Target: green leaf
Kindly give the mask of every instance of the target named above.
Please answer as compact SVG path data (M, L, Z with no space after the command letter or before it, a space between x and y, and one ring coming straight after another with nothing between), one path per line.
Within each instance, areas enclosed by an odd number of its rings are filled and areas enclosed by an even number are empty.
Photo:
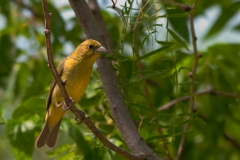
M189 15L191 13L189 12L184 12L184 13L170 14L166 17L172 18L176 18L185 17Z
M46 100L41 98L35 97L33 97L29 99L24 103L20 106L18 107L13 111L12 118L24 121L27 119L29 119L34 116L39 115L44 116L45 114L46 106Z
M153 24L151 25L150 25L143 29L143 31L148 30L149 30L153 27L156 27L156 29L155 28L152 30L155 30L158 28L163 26L163 24Z
M120 54L104 54L103 57L116 61L119 60L132 60L130 58Z
M176 124L178 126L188 123L191 123L189 122L193 121L193 119L189 119L184 121L183 121Z
M162 73L166 72L165 73L169 70L138 70L140 71L136 71L133 73L137 75L140 74L149 74L147 73L151 74Z
M154 33L156 33L158 31L154 31L150 33L146 36L144 38L142 41L140 46L141 46L142 49L145 42L148 38L150 36Z
M145 124L149 125L150 126L154 126L162 128L171 128L174 126L170 125L164 125L155 123L144 119L141 119L137 117L133 116L132 118L135 120L140 122L140 121L144 123Z
M138 107L138 108L146 110L154 114L157 112L154 112L151 108L144 106L140 104L134 103L129 103L130 106Z
M18 159L30 160L32 156L34 148L35 137L35 133L33 129L34 124L33 124L30 122L29 121L24 123L14 119L10 119L12 120L8 120L6 126L7 127L6 132L8 138L13 149L13 152L17 160Z
M162 148L161 148L157 150L153 149L154 153L156 153L160 155L163 154L168 154L169 152L169 151Z
M181 70L187 70L191 72L191 69L186 67L180 67L178 70L179 73ZM196 73L195 76L197 76Z
M171 46L175 44L174 42L162 41L160 41L156 40L157 43L161 45L166 46L170 45Z
M162 48L152 51L144 55L139 57L138 59L137 57L137 61L139 61L140 60L148 57L161 52L171 47L169 46L163 46Z
M145 99L147 103L148 101L148 99L144 93L139 91L135 91L128 94L133 95L131 94L135 95L133 94L137 95L141 95L139 96L143 97L144 101Z
M166 17L171 18L179 18L188 16L190 12L183 12L185 13L172 14L168 14L167 16L167 14L155 17L154 17L150 19L149 20L149 21L153 21L159 18L168 18Z
M68 132L70 136L77 145L77 146L84 156L84 159L94 159L94 157L97 158L94 155L93 151L91 147L87 141L85 139L83 135L79 130L80 126L76 124L73 125L70 121L65 121L67 124L68 128Z
M206 123L202 118L198 117L194 118L199 122L205 125L206 125Z
M180 136L190 133L194 132L196 131L190 130L189 131L179 132L174 134L174 136Z
M108 149L107 149L109 156L111 160L114 160L114 156L112 150Z
M189 51L188 47L184 41L176 34L171 30L169 29L167 29L171 36L180 44L188 51Z
M22 63L18 64L18 71L16 77L16 81L17 79L15 86L14 93L15 91L16 96L19 96L19 94L23 94L22 93L26 87L27 82L27 78L29 78L30 68L29 70L29 65L25 63Z
M190 38L189 33L190 33L189 30L189 26L188 28L189 22L189 18L188 16L185 16L181 17L177 17L179 18L171 17L173 18L168 18L168 20L176 33L182 37L183 37L185 41L186 39L188 43L189 41L189 36ZM174 10L169 10L168 13L170 15L178 15L183 13L187 13L182 11L181 11L178 9L172 9ZM194 10L195 12L195 9Z
M147 142L158 139L160 139L169 137L173 137L172 136L171 134L164 134L162 135L155 136L145 139L146 143Z
M189 81L191 82L186 82L178 83L178 85L183 85L196 84L201 84L201 82L195 81Z
M161 73L156 73L150 74L146 76L143 77L136 82L138 83L142 82L152 77L161 75L165 75L167 73L163 72L159 72Z

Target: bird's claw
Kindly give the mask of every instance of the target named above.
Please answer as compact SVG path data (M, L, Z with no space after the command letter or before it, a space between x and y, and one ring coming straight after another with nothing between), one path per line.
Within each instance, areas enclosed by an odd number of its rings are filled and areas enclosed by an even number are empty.
M71 103L72 104L68 106L65 102L65 100L62 108L63 110L67 110L74 104L74 100L70 97L69 96Z

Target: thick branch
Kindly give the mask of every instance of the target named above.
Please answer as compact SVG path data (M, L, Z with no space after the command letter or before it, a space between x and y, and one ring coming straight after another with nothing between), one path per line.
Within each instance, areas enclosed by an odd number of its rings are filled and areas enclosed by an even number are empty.
M98 69L102 83L107 99L108 99L113 116L123 138L132 153L139 155L141 155L147 159L161 159L157 155L153 153L153 152L139 134L131 118L128 110L123 98L121 91L119 87L118 80L116 76L112 65L110 60L102 58L98 58L97 63ZM87 37L94 39L105 45L104 37L103 33L99 29L98 25L95 20L85 1L83 0L69 0L70 3L74 11L79 22Z

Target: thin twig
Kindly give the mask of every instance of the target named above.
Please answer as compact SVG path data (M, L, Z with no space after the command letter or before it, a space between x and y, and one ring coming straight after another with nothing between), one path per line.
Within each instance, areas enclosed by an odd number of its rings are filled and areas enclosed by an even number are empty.
M190 13L190 29L192 34L190 35L192 35L192 39L194 54L194 61L192 69L192 71L189 75L189 76L191 79L191 81L194 81L195 79L196 71L198 63L199 58L198 54L197 45L196 43L197 39L195 32L194 25L194 17L193 13L194 12ZM192 114L194 103L194 97L195 85L193 82L190 86L190 92L192 96L191 95L190 102L190 111Z
M42 0L42 3L45 20L45 31L44 29L46 45L47 53L49 64L50 71L51 71L60 89L65 102L67 106L70 106L70 109L77 117L78 118L85 123L88 127L103 144L110 149L123 156L129 159L137 160L143 158L139 158L139 157L129 153L126 151L118 147L112 143L101 134L90 119L91 118L86 118L84 112L81 111L77 109L76 108L72 103L65 88L64 83L58 73L55 66L53 61L51 48L50 29L50 21L51 15L48 11L46 0Z
M112 8L115 8L116 6L117 0L116 1L115 3L113 0L111 0L112 2Z
M192 43L194 52L194 61L192 69L192 71L189 75L189 78L190 76L192 83L195 79L196 71L198 63L199 58L198 53L197 46L197 42L196 44L197 38L195 33L194 22L194 13L192 12L190 14L190 27L192 39ZM192 113L193 113L194 104L194 100L195 86L193 82L190 86L190 93L191 95L189 105L189 112ZM186 135L187 134L183 135L179 146L178 149L177 153L176 160L179 160L181 157L186 140ZM184 131L187 131L190 125L190 123L187 123L184 127ZM190 8L193 10L196 5L197 1L198 0L195 0L193 7Z
M209 95L222 96L236 98L240 99L240 95L232 93L218 91L210 89L210 90L203 91L195 93L194 95L197 96L209 94ZM160 111L167 110L171 107L175 105L177 103L184 101L189 100L191 96L183 96L183 97L176 99L173 100L157 108L159 109L156 110Z
M140 20L143 13L143 10L142 12L144 5L145 7L146 1L144 0L142 0L142 4L139 10L135 25L134 26L132 30L131 31L132 34L136 29L138 32L139 23L138 23Z
M224 133L223 136L226 140L230 142L233 146L239 150L240 150L240 144L235 140L237 139L234 139L229 135L226 133Z

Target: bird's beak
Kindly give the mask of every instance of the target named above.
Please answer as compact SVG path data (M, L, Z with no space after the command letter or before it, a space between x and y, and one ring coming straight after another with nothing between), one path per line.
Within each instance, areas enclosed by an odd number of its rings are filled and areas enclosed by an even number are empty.
M108 52L106 48L102 46L98 48L95 50L95 53L107 53Z

